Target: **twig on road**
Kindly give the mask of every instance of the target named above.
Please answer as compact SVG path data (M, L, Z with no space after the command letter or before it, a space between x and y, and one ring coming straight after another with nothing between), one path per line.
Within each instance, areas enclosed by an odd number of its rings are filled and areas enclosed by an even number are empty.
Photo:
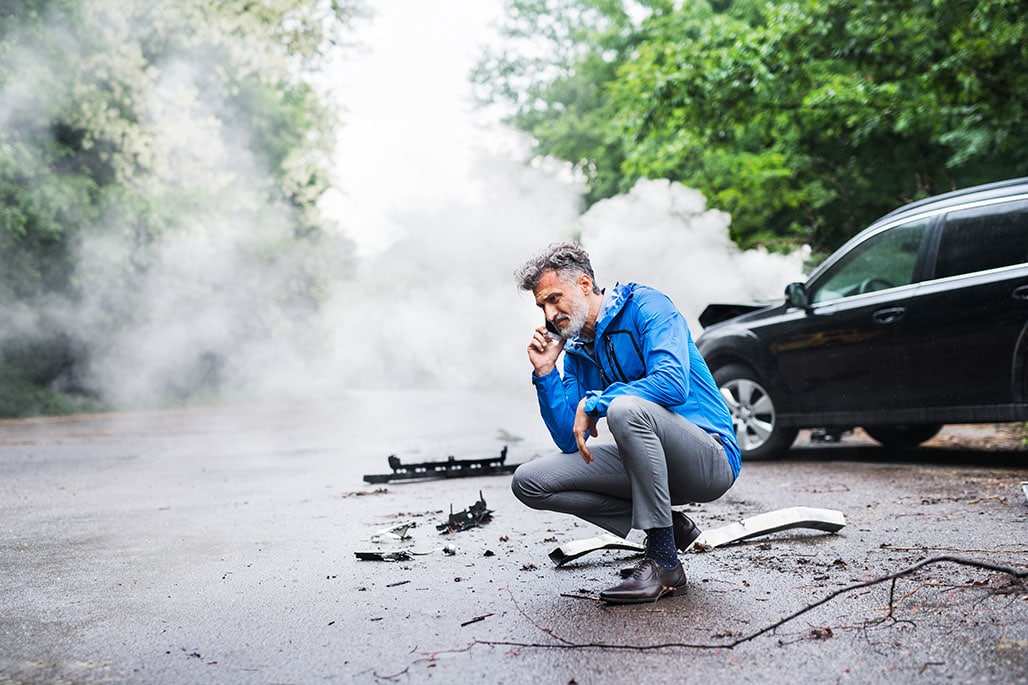
M941 551L965 553L995 553L1018 554L1024 554L1028 553L1028 549L971 549L947 547L927 546L918 546L908 547L896 546L886 543L884 543L878 548L891 551L921 552L928 551Z
M461 623L461 627L465 627L474 623L483 621L483 620L494 615L494 613L488 613L483 615L477 616Z

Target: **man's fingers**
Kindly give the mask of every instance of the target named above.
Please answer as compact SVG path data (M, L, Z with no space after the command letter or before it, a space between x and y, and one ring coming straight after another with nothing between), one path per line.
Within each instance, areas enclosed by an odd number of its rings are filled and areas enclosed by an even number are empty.
M585 436L583 435L580 444L580 449L586 464L591 463L595 460L587 445ZM597 437L598 433L595 422L591 422L589 426L589 432L592 437Z
M583 446L580 450L580 454L583 460L586 464L590 464L595 460L591 453L587 448Z
M587 446L585 434L576 432L575 436L580 455L585 463L588 464L593 462L594 458Z
M561 352L564 346L564 341L547 337L544 327L535 331L528 345L528 351L544 354L549 350L549 354L557 355Z

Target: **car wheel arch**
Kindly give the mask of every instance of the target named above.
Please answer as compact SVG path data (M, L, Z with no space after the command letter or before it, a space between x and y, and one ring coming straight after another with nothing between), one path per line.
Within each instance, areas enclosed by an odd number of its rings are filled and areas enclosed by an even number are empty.
M732 416L733 427L744 460L760 460L781 457L791 446L798 432L796 428L784 425L780 419L779 396L777 390L749 365L741 362L720 366L713 372L715 380Z
M746 367L753 373L769 388L774 390L779 404L779 410L789 410L792 404L789 392L769 351L759 346L750 344L745 351L737 347L730 349L716 351L705 358L712 374L716 375L719 370L732 365L740 365Z

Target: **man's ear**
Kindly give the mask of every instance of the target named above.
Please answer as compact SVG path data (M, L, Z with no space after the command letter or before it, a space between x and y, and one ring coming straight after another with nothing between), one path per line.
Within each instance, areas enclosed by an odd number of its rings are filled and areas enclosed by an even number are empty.
M593 284L591 278L586 274L581 274L577 282L582 290L583 294L588 295L593 292Z

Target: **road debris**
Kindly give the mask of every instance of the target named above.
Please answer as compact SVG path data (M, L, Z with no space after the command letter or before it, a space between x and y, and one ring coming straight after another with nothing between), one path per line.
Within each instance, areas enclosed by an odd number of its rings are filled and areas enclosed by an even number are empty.
M460 624L462 628L463 627L478 622L485 620L485 619L494 615L494 613L488 613L483 615L477 616L464 622Z
M383 474L367 474L362 478L369 483L383 483L393 481L438 478L451 478L510 474L521 464L506 464L507 446L503 446L498 457L475 459L457 459L451 455L444 461L433 461L404 465L396 455L390 455L387 461L393 473Z
M693 544L698 548L714 548L760 536L793 529L812 529L830 533L837 532L847 525L842 511L798 506L781 509L756 515L731 524L702 532Z
M386 541L401 541L411 539L411 537L408 533L408 529L416 527L417 521L410 520L390 526L375 533L371 536L370 541L374 543L378 543Z
M792 507L764 513L721 527L703 531L690 548L697 552L781 531L799 528L808 528L834 533L846 526L844 514L840 511L805 507ZM586 554L603 549L619 549L641 553L645 551L645 546L610 534L603 534L597 537L569 542L559 546L549 553L549 557L558 567Z
M372 551L356 551L354 556L363 561L387 561L391 562L408 561L412 559L411 553L406 550L397 550L391 551L376 550Z
M372 491L365 490L357 491L351 491L342 493L341 497L345 498L387 494L389 493L388 488L377 488Z
M967 553L1010 554L1028 554L1028 548L962 548L939 546L926 546L922 545L912 546L898 546L888 543L881 543L879 546L880 549L905 552L918 552L937 551Z
M429 549L419 549L409 548L396 551L408 555L406 559L398 559L401 560L409 560L414 556L426 556L440 552L447 556L455 556L457 552L457 546L448 544L441 547L437 547ZM360 554L370 555L381 554L377 551L375 552L364 552ZM385 551L384 555L390 554ZM391 559L380 559L383 560L393 560Z
M454 556L457 552L457 546L449 543L439 547L416 549L409 530L418 526L416 520L406 520L376 531L370 537L370 541L385 548L370 550L354 551L355 557L365 561L410 561L416 556L425 556L440 552L448 556ZM451 505L450 523L444 524L438 528L447 528L451 525L469 527L487 519L492 512L485 508L485 503L480 491L480 501L460 514L453 514Z
M481 490L479 496L479 501L460 512L454 513L452 502L448 522L437 525L437 529L444 534L470 529L487 523L491 518L493 511L488 509Z

